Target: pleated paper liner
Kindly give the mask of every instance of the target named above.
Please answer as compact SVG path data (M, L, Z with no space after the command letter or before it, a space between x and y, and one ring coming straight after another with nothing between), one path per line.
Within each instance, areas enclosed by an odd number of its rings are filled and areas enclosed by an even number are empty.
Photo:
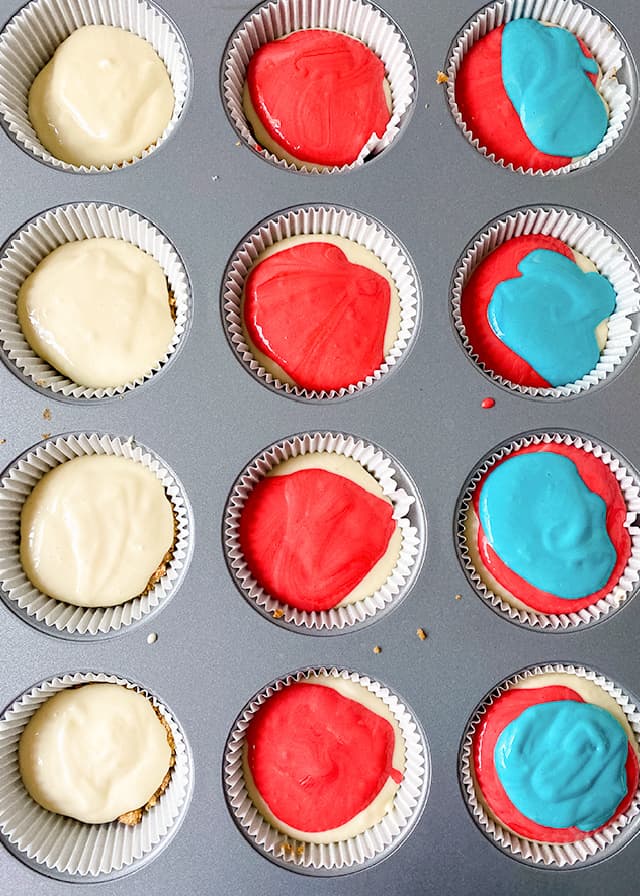
M298 873L315 876L331 876L347 874L375 864L388 856L403 843L418 822L428 795L431 776L431 766L428 744L420 724L413 712L402 700L382 683L350 671L335 668L313 667L290 673L268 684L247 703L234 723L226 743L223 770L224 788L229 810L238 828L252 846L268 860ZM272 695L287 686L317 674L358 683L383 701L395 718L404 741L406 755L404 777L391 806L381 821L355 837L326 844L320 844L297 841L274 828L262 817L250 797L244 781L242 757L246 730L253 715Z
M348 631L351 626L370 623L398 605L409 593L418 575L426 549L427 527L423 506L414 483L398 462L376 445L350 435L317 432L295 435L272 445L255 457L239 476L233 486L225 508L223 527L224 550L229 570L241 594L262 616L279 625L307 634L330 635ZM400 554L392 571L384 585L372 595L347 605L320 611L304 611L281 602L267 593L254 577L245 560L239 541L239 523L246 500L257 483L272 469L284 460L311 452L328 452L352 458L377 480L393 505L393 516L402 534Z
M7 849L32 869L50 877L69 882L88 882L113 879L129 874L152 861L169 843L177 832L187 811L193 787L193 762L186 736L171 710L151 690L113 674L76 672L54 677L35 686L24 693L0 715L0 835ZM64 689L95 682L115 683L135 690L146 696L169 725L175 744L175 761L168 786L152 808L144 812L139 825L127 826L116 821L100 824L88 824L50 812L35 802L24 787L19 771L18 752L20 736L35 711L52 695Z
M30 0L8 23L0 35L0 121L11 138L23 149L40 161L60 170L76 173L92 173L116 171L136 163L150 155L173 133L183 114L191 91L191 64L184 40L173 22L158 6L147 0ZM171 120L158 140L137 156L111 166L77 166L55 158L39 141L28 115L28 94L35 77L53 55L58 46L74 31L85 25L109 25L129 31L148 41L166 66L174 90L175 104Z
M605 444L588 436L570 432L538 431L520 435L496 447L480 461L466 481L457 502L455 513L455 537L457 554L468 581L482 600L493 610L512 622L536 631L553 632L566 632L589 626L609 618L629 601L637 593L640 579L640 479L628 462ZM571 445L599 459L615 476L627 506L625 526L631 538L631 553L622 575L609 594L588 607L577 612L547 614L511 605L502 596L495 594L484 580L482 570L477 570L470 553L465 528L468 515L472 507L474 493L483 475L499 461L522 447L543 444Z
M95 401L125 394L141 386L168 369L185 342L191 324L192 310L191 286L182 259L164 234L148 220L124 207L91 203L78 203L53 208L32 219L4 246L0 255L0 337L1 357L8 367L25 382L48 396L71 401ZM162 268L175 301L175 330L166 354L141 378L113 388L92 388L74 382L56 370L33 350L25 338L17 316L17 299L19 290L26 278L44 258L61 245L74 241L102 237L120 239L136 246L154 258Z
M455 330L468 356L481 371L500 385L527 397L557 399L583 394L591 388L612 380L632 358L638 345L638 320L640 309L640 270L637 260L623 239L595 216L563 207L534 206L513 210L493 220L471 240L456 265L451 284L451 311ZM562 386L541 388L517 384L495 373L485 365L468 339L461 313L462 294L474 270L498 247L512 238L530 234L542 234L556 238L589 258L609 281L616 292L616 306L608 322L608 337L596 367L578 380Z
M385 379L406 357L414 342L420 317L420 290L417 272L406 250L395 236L376 220L353 210L337 206L320 206L309 205L284 210L260 222L253 231L245 236L234 252L225 272L222 291L222 313L228 340L234 351L245 367L257 380L278 393L303 401L324 402L356 395ZM380 367L363 380L338 390L317 391L291 385L280 380L264 369L252 353L243 330L241 306L246 278L259 255L282 240L303 234L326 235L330 234L348 239L368 249L382 261L388 270L397 288L400 304L400 325L395 341Z
M221 89L224 105L231 124L242 141L268 161L282 169L305 174L333 174L358 168L371 158L378 156L390 146L410 117L417 89L417 75L413 55L406 38L388 14L368 0L335 0L329 3L318 0L272 0L255 7L238 25L231 36L224 51L221 72ZM391 118L382 137L373 134L352 164L324 169L307 162L301 170L276 156L258 144L247 121L242 104L242 97L248 64L253 54L263 45L295 31L312 28L338 31L361 40L383 61L393 100Z
M189 564L193 549L193 516L184 488L170 467L152 451L133 439L94 433L78 433L57 436L38 444L15 460L4 472L0 481L0 596L9 609L30 625L46 633L66 639L87 640L111 637L149 619L163 608L179 589ZM23 504L35 485L48 471L70 459L87 455L110 455L128 458L150 469L162 484L173 508L176 525L176 538L165 573L147 593L114 607L79 607L56 600L41 593L27 578L20 561L20 523Z
M513 686L534 675L545 673L567 673L597 685L618 704L626 718L637 742L640 738L640 715L635 701L619 685L597 672L582 665L562 663L551 663L526 668L500 683L482 701L473 712L462 739L458 760L459 779L463 797L473 820L485 836L506 855L538 868L552 870L578 868L604 860L623 847L636 832L640 818L640 790L636 794L628 811L614 819L601 830L585 839L569 843L542 843L521 837L509 830L487 812L479 796L473 772L473 736L486 710L496 698Z
M626 42L612 24L602 14L583 3L575 0L498 0L485 5L463 27L454 39L448 53L446 71L448 82L446 87L448 103L455 121L467 140L479 153L507 170L525 174L546 176L564 174L583 169L606 154L618 143L629 128L637 100L638 87L635 66ZM595 58L603 74L599 90L609 108L609 126L600 144L590 153L559 169L550 170L516 167L484 148L464 120L455 100L455 81L465 55L474 44L492 30L518 18L532 18L550 24L561 26L583 40Z

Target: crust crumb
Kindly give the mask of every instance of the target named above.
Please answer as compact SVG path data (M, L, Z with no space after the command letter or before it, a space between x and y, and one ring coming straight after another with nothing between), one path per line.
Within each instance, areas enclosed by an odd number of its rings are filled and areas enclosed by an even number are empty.
M438 71L437 74L436 79L436 83L439 84L447 83L449 82L449 78L447 74L441 71Z
M177 304L175 295L167 283L168 289L168 302L172 319L173 319L174 323L176 322L177 312Z
M454 599L458 601L462 599L462 595L460 594L456 594Z
M4 438L0 438L0 445L2 445L6 444L6 439Z
M304 855L305 849L304 845L299 845L296 849L296 855L300 857Z
M143 807L131 810L118 817L117 821L126 825L133 826L138 824L142 820L143 814L154 806L168 787L175 764L176 758L175 741L170 727L167 721L156 705L151 704L160 722L165 730L171 753L169 768L157 790Z
M426 640L427 638L427 632L421 627L416 630L416 634L418 638L422 641Z
M42 439L46 439L50 438L51 434L50 432L45 432L47 433L41 433L41 437Z
M45 408L42 415L44 419L48 421L52 419L52 414L49 408Z
M373 647L373 653L375 654L379 654L382 652L382 648L378 645L377 645Z
M47 385L47 381L44 379L40 379L36 380L36 385L40 387L44 387Z
M273 611L273 618L278 619L282 618L284 615L284 611L282 608L278 608Z

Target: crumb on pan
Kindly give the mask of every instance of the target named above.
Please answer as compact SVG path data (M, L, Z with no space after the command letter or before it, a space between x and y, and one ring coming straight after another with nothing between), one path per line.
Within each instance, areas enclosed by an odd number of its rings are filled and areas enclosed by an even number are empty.
M51 434L51 432L47 432L45 433L41 433L41 437L42 439L46 439L50 438Z
M427 632L421 627L420 627L416 630L416 634L418 638L422 641L426 640L427 636Z
M456 594L454 599L458 601L462 599L462 595L460 594Z
M278 608L273 611L273 618L278 619L282 618L284 615L284 611L282 608Z
M0 438L0 445L2 445L6 444L6 439L4 438Z
M449 79L448 75L442 71L438 71L437 74L436 79L436 83L439 84L448 83Z
M383 651L382 650L381 646L377 645L373 647L373 650L374 654L379 654Z
M52 414L49 408L45 408L42 415L44 419L48 421L52 419Z
M40 387L44 387L47 385L47 381L44 379L40 379L36 380L36 385Z
M134 826L140 823L144 813L152 808L158 801L167 788L169 784L176 758L175 741L169 725L166 719L155 705L151 704L160 722L165 730L171 753L169 768L160 785L156 791L144 806L136 809L131 810L119 816L117 821L128 826Z

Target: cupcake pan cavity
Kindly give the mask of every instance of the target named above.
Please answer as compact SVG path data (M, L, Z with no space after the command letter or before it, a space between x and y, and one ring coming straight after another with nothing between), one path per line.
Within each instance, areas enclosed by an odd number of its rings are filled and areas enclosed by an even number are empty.
M420 570L426 547L427 527L421 500L411 479L396 460L386 455L383 449L350 435L327 433L306 433L291 437L266 449L252 461L236 479L225 509L223 540L229 571L242 595L266 618L305 633L320 634L335 634L346 631L353 625L374 621L377 616L390 610L408 595ZM289 606L273 597L256 581L246 563L239 541L239 523L246 500L257 483L272 469L285 460L312 452L329 453L352 458L376 479L393 505L393 516L402 534L402 543L398 559L388 579L380 589L370 596L351 604L322 611L305 611Z
M640 528L638 521L640 510L640 479L636 471L612 449L595 439L575 433L540 431L519 436L495 448L479 462L465 482L456 506L454 527L458 557L469 582L481 598L495 611L502 614L512 622L540 631L553 632L571 631L603 620L620 609L637 593L640 580ZM499 461L522 447L543 444L571 445L597 457L615 476L627 506L625 526L631 538L631 554L619 581L608 595L590 606L578 612L550 614L513 607L499 595L494 594L478 573L469 554L465 523L477 485L481 477Z
M420 317L420 288L414 265L403 246L381 223L353 210L337 207L305 207L286 210L260 222L252 232L245 237L236 249L227 266L222 287L222 313L228 339L237 356L254 377L277 392L296 399L320 402L355 395L379 382L397 368L411 348L418 329ZM253 265L260 254L282 240L303 234L323 236L329 234L346 238L370 250L384 263L391 275L398 291L400 303L400 326L395 342L387 354L382 365L365 379L339 390L320 391L307 389L282 382L263 368L253 355L244 335L242 323L241 302L246 280Z
M150 0L40 0L30 0L6 25L0 36L0 120L8 134L19 146L42 162L67 172L88 173L115 171L129 166L149 156L174 132L185 110L191 90L191 65L184 40L172 21ZM39 141L28 115L28 93L34 78L53 55L58 46L74 31L85 25L106 25L125 29L148 41L165 64L173 87L175 103L171 120L158 140L139 155L111 166L91 167L74 165L53 157Z
M451 297L451 310L454 327L469 358L494 381L522 395L538 398L565 398L580 394L586 390L612 380L623 368L637 348L640 305L640 270L637 259L625 242L603 222L590 215L559 207L530 207L515 210L491 222L471 240L458 262L452 278ZM576 382L558 387L540 388L516 384L494 373L480 359L468 339L461 313L461 296L474 270L498 247L512 238L531 234L542 234L559 239L591 260L616 290L616 307L608 321L608 338L596 367Z
M412 710L395 694L379 682L357 673L335 668L327 669L321 667L292 673L268 684L247 703L234 723L226 743L223 774L227 804L234 821L250 844L272 861L302 874L317 876L342 875L368 867L385 858L396 849L418 821L428 795L431 773L429 751L424 733ZM403 780L390 808L380 822L355 837L327 844L303 843L279 832L262 817L251 800L244 781L242 759L246 729L256 712L271 696L294 682L305 680L311 672L358 683L382 700L395 718L404 741L406 766Z
M15 460L4 472L0 481L0 597L9 608L26 622L46 633L69 639L89 639L110 637L154 616L178 590L187 570L193 549L193 517L184 488L171 469L152 451L133 439L90 433L78 433L54 438L41 443ZM173 508L176 528L176 538L165 574L147 593L117 606L105 608L77 607L43 595L27 578L20 562L20 517L23 505L35 485L48 471L73 458L87 455L109 455L129 458L153 472L162 484Z
M620 241L631 263L640 252L636 185L640 154L640 126L636 119L617 148L568 178L523 177L488 162L463 138L448 109L445 84L435 84L453 37L484 0L377 0L410 41L420 87L407 125L378 158L338 177L297 176L250 151L227 118L218 81L228 39L256 2L156 0L184 37L194 69L193 95L181 122L162 150L118 173L83 177L40 163L0 131L0 247L11 243L34 217L68 204L116 207L152 223L181 257L191 291L189 332L170 360L147 383L110 398L82 400L24 380L13 361L0 364L0 474L38 446L77 434L130 438L176 472L195 521L193 557L177 594L108 639L100 633L72 638L0 599L0 710L34 686L64 672L107 670L161 695L179 720L193 752L194 792L183 826L158 860L121 880L101 881L97 896L260 893L275 896L360 896L375 891L390 896L530 896L537 886L550 896L636 896L640 837L586 874L579 863L553 875L513 861L484 837L468 813L458 782L457 753L468 720L479 700L516 669L563 660L601 671L627 694L640 694L638 652L640 600L633 596L598 622L558 629L514 625L479 599L457 558L452 519L465 479L494 448L531 432L587 433L631 471L640 470L638 415L640 356L634 340L616 370L568 400L533 400L492 380L467 358L451 320L451 280L470 239L525 208L574 212ZM250 846L227 811L224 777L225 740L250 697L291 671L321 666L352 670L384 685L411 707L428 740L432 781L425 810L388 859L332 882L294 873ZM428 532L424 561L409 593L332 638L277 617L241 595L227 566L223 528L227 503L236 478L266 449L301 433L355 434L390 458L398 485L424 503ZM412 339L390 372L346 399L289 400L284 389L267 388L230 345L221 295L228 263L259 226L303 209L343 209L382 226L415 266L417 309ZM0 838L1 896L74 896L74 883L51 882L46 864L27 868ZM631 41L640 27L640 5L623 0L589 0ZM0 25L20 12L24 0L0 2ZM625 844L636 830L631 823L616 841ZM90 0L97 16L108 0ZM604 849L587 861L592 865L610 854ZM0 534L0 555L10 545Z
M257 6L237 25L225 48L221 71L221 90L227 114L238 135L251 149L276 166L296 173L298 169L260 146L253 136L242 107L242 94L249 60L259 47L294 31L311 28L321 28L342 32L362 41L383 61L392 96L391 118L382 137L374 134L365 145L356 160L350 164L321 170L309 163L302 169L303 173L319 174L343 172L362 166L366 161L379 155L390 146L410 117L417 89L417 78L415 62L407 39L387 13L367 0L335 0L331 4L320 0L274 0Z
M456 123L469 143L482 155L503 167L521 174L552 175L564 174L583 169L611 151L627 132L636 109L638 98L637 70L631 53L624 39L607 18L594 8L575 0L498 0L481 8L463 27L453 40L447 57L446 72L448 77L447 96L450 109ZM472 127L464 120L455 100L455 80L465 54L474 44L492 30L513 20L526 17L563 27L585 41L602 70L602 79L599 89L609 108L609 126L600 144L587 155L574 159L564 167L548 171L514 166L486 149L474 135Z
M5 847L29 867L61 881L77 882L102 881L121 877L152 861L177 833L187 811L193 786L193 764L189 745L182 728L170 709L147 688L116 675L95 672L87 673L76 672L53 677L27 690L4 710L0 718L0 837ZM36 803L25 789L18 767L18 750L21 733L35 712L48 698L65 689L85 685L91 683L112 683L131 688L147 697L169 725L175 744L175 761L168 786L155 805L143 814L141 822L135 826L127 826L116 822L91 825L47 811Z
M479 797L473 773L473 735L486 709L502 693L533 675L544 673L566 673L595 684L616 701L626 718L638 745L640 741L640 716L637 699L628 693L626 689L602 674L578 664L566 663L547 663L524 669L498 684L477 706L468 722L460 745L458 770L461 790L470 814L480 829L503 853L522 862L544 869L580 867L608 857L627 844L637 831L640 823L640 791L637 791L627 812L615 819L591 836L577 842L560 844L542 844L516 835L488 814Z
M2 359L12 371L31 386L60 400L77 401L92 401L120 396L148 382L165 370L176 357L188 335L192 316L191 286L182 259L167 238L147 219L127 208L104 204L78 203L53 208L30 220L0 250L0 343ZM33 350L25 338L17 316L17 297L23 282L39 263L58 247L70 242L101 237L119 239L136 246L154 258L164 271L169 290L175 299L175 331L167 352L145 376L116 387L92 388L74 382L59 372Z

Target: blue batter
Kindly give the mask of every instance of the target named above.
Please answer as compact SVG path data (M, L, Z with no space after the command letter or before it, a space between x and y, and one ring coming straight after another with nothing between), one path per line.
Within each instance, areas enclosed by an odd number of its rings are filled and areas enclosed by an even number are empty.
M541 825L554 828L576 827L585 832L594 830L610 820L627 792L626 764L628 753L628 740L622 725L608 712L599 706L570 700L562 700L535 705L526 709L503 730L496 744L494 755L495 767L500 781L512 803L527 818Z
M496 286L487 309L487 318L492 329L501 341L522 358L543 378L553 386L564 385L578 380L595 368L601 354L595 335L596 326L611 315L616 306L616 293L608 279L597 272L583 272L572 259L552 250L536 249L524 257L517 266L521 276L503 281Z
M600 144L608 126L608 111L600 95L585 73L599 71L595 60L584 55L576 37L566 29L546 26L533 19L522 18L509 22L504 29L502 39L502 78L506 93L520 118L527 137L538 150L547 154L572 158L588 154Z
M546 451L517 455L506 460L489 474L482 487L479 500L480 522L489 543L500 559L514 572L534 587L563 599L578 599L596 593L606 584L616 562L616 552L606 530L606 505L602 498L589 490L581 478L575 464L566 456Z

